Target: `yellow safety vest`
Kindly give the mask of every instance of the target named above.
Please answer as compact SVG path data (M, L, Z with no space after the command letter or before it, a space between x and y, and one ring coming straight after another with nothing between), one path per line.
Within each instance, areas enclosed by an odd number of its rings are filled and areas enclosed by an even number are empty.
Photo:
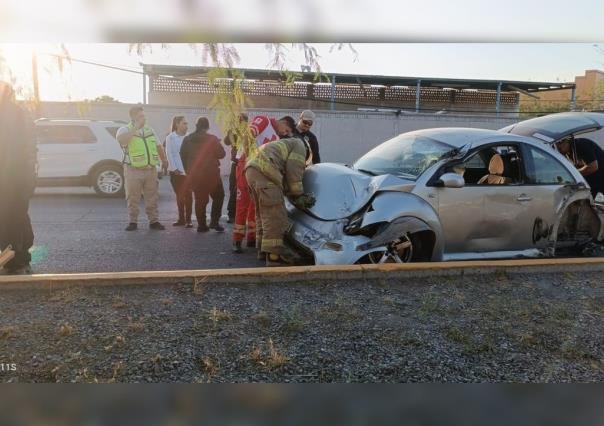
M152 130L148 126L143 126L143 135L135 134L128 143L128 154L130 161L130 165L136 168L141 168L149 166L157 166L159 163L159 156L157 148L157 140ZM132 123L128 125L129 130L133 129Z

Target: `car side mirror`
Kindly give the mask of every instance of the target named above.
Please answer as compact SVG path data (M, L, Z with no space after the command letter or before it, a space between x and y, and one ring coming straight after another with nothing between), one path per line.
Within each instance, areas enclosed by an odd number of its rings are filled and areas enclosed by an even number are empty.
M444 173L437 181L438 186L449 188L461 188L465 186L465 182L464 178L460 174L454 173Z

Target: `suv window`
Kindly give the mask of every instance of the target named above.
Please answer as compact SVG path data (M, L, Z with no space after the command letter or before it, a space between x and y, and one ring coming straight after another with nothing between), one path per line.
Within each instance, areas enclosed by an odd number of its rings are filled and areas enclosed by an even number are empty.
M37 139L39 144L88 144L97 142L96 138L89 127L81 125L36 125Z
M119 129L119 127L105 127L106 130L115 140L117 132Z
M526 166L527 172L527 183L534 184L550 184L555 185L572 184L577 183L571 174L557 159L543 151L537 149L528 145L527 150Z

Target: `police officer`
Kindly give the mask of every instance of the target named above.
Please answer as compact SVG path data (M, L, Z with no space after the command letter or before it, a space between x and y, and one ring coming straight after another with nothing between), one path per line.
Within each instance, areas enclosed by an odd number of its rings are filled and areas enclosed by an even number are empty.
M35 188L36 174L35 170L36 162L35 130L33 122L27 113L16 104L13 88L7 83L0 81L0 251L4 250L11 245L15 256L0 269L0 274L26 274L31 273L30 263L31 257L29 250L33 244L34 236L28 212L30 199L33 195Z
M119 128L116 134L116 138L125 151L124 172L126 196L129 218L129 224L125 230L132 231L137 229L140 199L144 198L146 212L148 217L150 230L164 230L165 228L159 221L158 207L159 187L157 168L161 160L162 168L168 165L165 153L161 144L152 128L147 125L144 111L141 106L133 106L129 112L131 121L128 125Z
M585 138L578 138L568 137L556 143L556 147L560 153L566 156L578 169L578 170L585 178L590 187L592 195L595 198L598 192L604 193L604 151L592 140Z
M284 245L284 235L289 226L284 200L286 194L296 206L303 209L313 207L315 200L311 194L304 194L302 180L307 161L311 155L310 147L298 138L288 138L271 142L261 146L257 154L248 161L246 166L245 175L256 206L256 237L260 245L260 253L266 253L266 266L275 266L294 263L296 255Z

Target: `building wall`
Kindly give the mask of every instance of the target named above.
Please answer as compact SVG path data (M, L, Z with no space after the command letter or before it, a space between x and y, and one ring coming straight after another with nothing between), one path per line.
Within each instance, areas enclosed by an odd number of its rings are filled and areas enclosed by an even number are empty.
M578 102L583 101L588 101L592 99L594 91L600 81L604 80L604 71L596 70L586 70L584 75L575 77L576 91L576 98ZM570 106L572 95L572 89L566 89L564 90L560 90L545 92L538 95L539 100L542 102L547 102L561 104L564 106ZM520 104L532 102L535 99L525 95L521 95L520 100Z
M480 116L460 115L409 114L397 116L393 114L375 113L316 111L317 118L313 130L318 137L322 160L330 162L351 163L375 146L401 133L425 128L448 127L464 127L498 129L513 123L516 119ZM128 120L128 111L132 104L111 104L42 102L41 107L41 116L49 118L110 120ZM222 132L212 113L203 108L146 105L145 110L149 124L153 127L160 138L164 138L169 131L172 117L176 115L185 115L191 130L198 116L206 116L210 118L211 127L210 132L222 137ZM256 115L264 114L274 117L289 115L296 118L302 110L253 109L249 111L250 118ZM227 174L229 170L227 157L222 163L222 172ZM601 130L596 136L596 140L604 144L604 138Z
M316 84L296 83L289 85L274 81L243 81L242 87L253 107L258 108L331 110L331 84ZM416 111L416 88L395 86L389 87L365 86L346 84L335 84L334 109L340 111L356 111L360 108L389 108ZM229 86L221 89L211 85L205 79L195 80L173 79L162 77L150 77L149 104L201 107L206 107L211 104L213 94L220 90L231 90ZM420 89L420 109L427 112L446 111L490 114L496 111L496 91L448 90L426 87ZM515 114L518 110L518 94L514 92L502 92L500 99L500 113Z

